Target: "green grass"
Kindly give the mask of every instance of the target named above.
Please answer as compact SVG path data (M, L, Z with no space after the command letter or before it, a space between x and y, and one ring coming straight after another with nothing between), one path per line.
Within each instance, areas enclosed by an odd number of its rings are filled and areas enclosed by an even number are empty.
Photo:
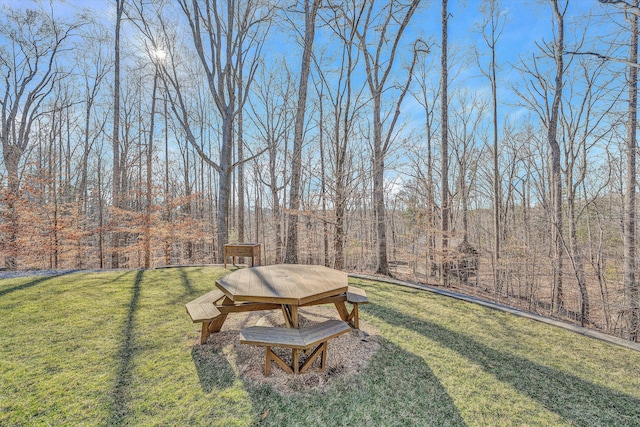
M245 383L236 373L234 361L209 345L198 346L199 326L191 324L183 304L213 288L215 279L229 272L221 268L195 267L162 270L71 274L52 278L37 277L0 280L0 425L137 425L263 425L386 426L402 425L483 426L517 425L640 426L640 353L529 320L425 292L375 282L352 280L353 284L366 289L371 303L361 308L361 317L379 329L381 348L363 372L336 378L325 393L314 392L279 395L270 387Z

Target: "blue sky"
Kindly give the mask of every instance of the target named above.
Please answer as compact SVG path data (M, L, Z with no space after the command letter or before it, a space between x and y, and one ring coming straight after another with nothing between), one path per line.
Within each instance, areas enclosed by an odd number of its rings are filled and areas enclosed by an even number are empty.
M507 113L516 114L518 109L513 106L517 103L511 86L522 78L519 72L512 67L519 62L521 57L527 57L536 52L535 42L551 39L551 20L552 12L548 0L501 0L501 10L506 19L504 31L499 40L497 58L499 65L498 73L500 102L510 108L501 108L501 114ZM449 24L449 40L451 63L459 63L462 70L459 76L451 85L452 89L458 87L466 87L475 92L489 93L488 81L478 70L473 49L474 45L486 53L486 47L479 33L478 25L481 21L480 0L449 0L450 19ZM407 44L417 37L422 37L436 44L440 44L441 6L439 1L425 1L417 13L404 39ZM269 34L273 41L263 51L265 56L285 56L291 70L296 74L299 70L300 46L291 40L291 34L285 30ZM60 14L67 14L79 8L89 8L104 18L105 24L113 18L114 0L68 0L66 1L54 1L54 7ZM576 17L582 17L593 13L602 15L605 11L617 10L614 6L602 5L596 0L570 0L566 20L569 27ZM433 75L436 82L439 78L439 50L436 46L430 55L429 61L433 64ZM402 111L421 118L419 107L407 96ZM132 25L124 23L124 32L130 46L136 44L138 38ZM8 4L17 7L33 6L37 2L24 0L0 0L4 4ZM316 40L316 47L322 47L322 40ZM48 8L48 1L40 2L44 8ZM602 32L602 28L594 28L595 33ZM567 34L569 44L571 35Z
M518 116L525 109L517 107L512 85L522 78L519 72L513 69L512 64L517 64L521 57L528 57L536 51L535 43L544 39L551 40L551 19L552 13L548 0L503 0L501 9L507 18L504 31L498 43L499 81L500 115ZM477 45L482 50L486 48L476 27L481 20L480 0L448 0L451 17L449 21L449 40L451 55L469 61L459 78L451 85L453 89L457 87L468 87L472 92L489 95L489 86L487 80L476 67L473 47ZM417 35L430 40L438 45L440 41L441 10L439 1L424 2L411 25L411 31L406 34L405 41L409 44ZM300 69L300 49L285 30L269 34L273 39L263 52L267 58L271 55L286 56L289 67L296 74ZM54 7L60 14L68 14L79 8L89 8L101 16L107 26L114 20L114 0L69 0L65 2L54 1ZM599 15L617 8L610 6L602 5L595 0L571 0L566 19L569 28L576 17L583 17L592 13ZM401 120L408 124L408 131L422 132L424 112L408 95L402 108L403 114ZM129 46L136 46L138 38L132 25L125 23L124 30L125 39ZM433 66L433 75L436 82L439 78L439 49L435 48L430 55ZM26 0L0 0L0 4L20 8L37 4ZM593 32L608 35L606 29L596 26L606 25L607 20L603 19L592 28ZM42 6L48 9L48 1L42 1ZM322 40L317 40L317 46L322 46ZM186 26L183 34L188 38ZM571 37L568 33L568 44Z

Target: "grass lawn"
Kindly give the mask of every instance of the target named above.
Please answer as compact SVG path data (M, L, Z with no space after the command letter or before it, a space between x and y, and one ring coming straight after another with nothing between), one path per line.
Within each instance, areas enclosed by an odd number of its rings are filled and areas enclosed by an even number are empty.
M519 425L640 426L640 353L532 321L426 292L363 280L350 281L368 292L370 304L360 307L361 318L373 324L380 332L381 348L362 373L336 377L326 393L294 393L283 397L268 386L257 386L237 376L233 359L207 345L198 346L199 326L191 323L183 304L214 288L214 280L229 271L221 268L193 267L160 270L70 274L51 278L39 277L0 280L0 425L87 425L183 426L190 425L357 426L431 425L506 426Z

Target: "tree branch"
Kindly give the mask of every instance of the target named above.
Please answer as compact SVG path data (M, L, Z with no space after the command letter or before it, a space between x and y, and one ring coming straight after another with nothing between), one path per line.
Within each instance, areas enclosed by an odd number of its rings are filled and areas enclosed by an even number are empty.
M612 57L606 56L596 52L583 52L565 51L564 54L567 55L574 55L576 56L581 55L585 55L594 56L605 61L611 61L621 63L631 67L640 68L640 64L631 62L631 61L619 58Z
M623 0L598 0L600 3L605 4L611 4L616 6L620 5L627 11L637 16L640 16L640 8L629 3Z

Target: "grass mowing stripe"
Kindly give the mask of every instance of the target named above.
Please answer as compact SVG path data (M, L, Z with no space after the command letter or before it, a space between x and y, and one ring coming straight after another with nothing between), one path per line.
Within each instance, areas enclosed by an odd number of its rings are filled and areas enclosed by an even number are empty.
M469 340L479 340L485 346L529 360L542 366L567 372L586 382L591 383L640 398L640 389L637 382L640 377L640 354L627 348L611 345L605 342L551 326L461 301L451 300L439 296L416 291L397 295L395 309L412 318L412 322L427 321L451 330L455 330ZM392 289L385 288L380 295L385 299L394 294ZM603 370L603 361L607 366Z
M371 315L367 317L384 335L401 348L423 359L433 372L438 381L454 403L466 425L471 426L500 425L504 426L519 425L522 420L526 420L531 425L571 425L567 422L564 422L560 416L546 409L544 405L524 395L508 383L502 381L480 364L437 340L433 340L409 327L397 326L395 322L389 323L380 318ZM493 398L487 399L487 394ZM454 335L450 339L457 339Z
M569 423L581 425L633 425L640 421L640 402L637 378L617 378L623 383L628 381L631 387L620 387L603 367L601 361L598 369L591 371L592 377L588 380L575 375L571 372L583 370L571 368L571 358L559 368L551 364L537 362L548 357L557 360L562 359L558 355L570 353L574 346L566 348L561 340L551 341L545 338L549 331L558 332L568 338L584 342L595 341L598 346L603 345L617 353L633 357L626 373L633 372L639 365L638 353L531 321L534 332L530 332L528 339L539 344L545 343L545 353L541 353L532 346L528 352L512 352L512 348L523 348L529 346L510 335L498 335L504 347L497 346L492 336L499 327L490 324L494 321L501 322L504 315L491 310L459 302L453 303L459 307L447 315L434 316L425 310L416 314L419 307L428 308L427 302L431 304L437 303L438 298L415 293L413 306L405 301L392 308L387 302L388 291L384 290L373 297L374 304L369 304L366 312L384 319L397 328L405 328L437 342L439 346L450 350L433 357L434 366L452 358L451 351L467 360L457 362L466 369L479 365L483 371L510 387L517 393L539 402L543 407L554 412ZM462 384L466 387L473 383L468 379L454 376L453 386ZM476 318L484 316L485 331L477 330L473 325ZM446 377L447 372L455 372L458 365L452 365L440 372ZM399 331L390 329L386 336L398 337ZM464 407L469 398L458 400L460 408ZM407 344L413 341L400 335L399 340ZM504 404L513 414L515 408ZM493 400L498 398L497 394L491 393ZM609 354L608 362L616 359ZM375 303L377 297L381 297L381 303ZM591 381L593 377L600 378L598 382ZM605 377L610 381L604 386ZM486 404L493 404L490 399Z

